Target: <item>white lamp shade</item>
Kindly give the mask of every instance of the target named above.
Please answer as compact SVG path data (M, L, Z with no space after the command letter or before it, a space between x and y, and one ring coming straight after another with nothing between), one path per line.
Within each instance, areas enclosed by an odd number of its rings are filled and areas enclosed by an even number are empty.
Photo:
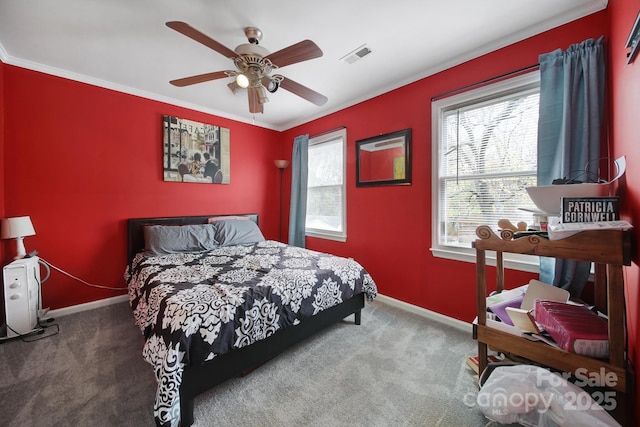
M32 223L29 216L21 216L23 217L6 218L2 219L1 226L1 239L17 238L21 237L34 235L36 234Z

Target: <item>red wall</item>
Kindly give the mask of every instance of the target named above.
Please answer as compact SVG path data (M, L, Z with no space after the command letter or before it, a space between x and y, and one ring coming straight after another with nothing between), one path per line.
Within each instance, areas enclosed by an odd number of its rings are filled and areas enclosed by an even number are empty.
M5 114L4 91L4 65L0 60L0 165L4 165L4 118ZM4 173L0 173L0 217L5 218L5 199L4 190L5 186L4 177ZM4 260L4 245L0 245L0 260Z
M638 346L640 342L640 287L639 256L636 243L640 241L640 184L640 148L640 138L638 130L638 119L640 111L640 56L636 57L635 62L627 65L626 50L625 46L634 22L640 11L640 0L609 0L608 7L610 18L610 36L611 114L611 137L614 158L625 154L628 167L620 192L623 203L623 218L636 225L633 232L635 245L632 266L624 270L627 310L629 342L629 353L638 378L640 363L640 350ZM636 378L636 396L640 396L640 381ZM636 405L636 420L640 420L640 405Z
M126 263L126 219L132 217L254 212L260 214L260 224L266 237L277 238L278 224L279 172L272 160L283 157L280 133L198 112L4 64L4 167L6 216L30 215L37 234L24 240L27 251L37 249L43 258L62 269L91 283L120 287L124 286L123 274ZM231 137L231 185L164 182L162 168L162 116L167 114L230 128ZM124 293L87 287L54 271L50 280L43 285L43 304L54 309L100 299ZM5 263L15 254L14 241L4 243Z
M539 54L568 46L590 37L596 38L608 32L608 16L606 12L600 12L465 63L333 114L316 120L285 132L285 140L291 148L294 136L307 133L311 135L340 126L347 127L347 239L345 243L309 238L306 245L310 248L354 257L368 269L378 284L380 293L439 313L469 322L475 317L475 264L435 258L430 252L431 240L431 98L449 91L537 63ZM412 186L355 188L355 140L412 127ZM523 272L507 271L507 283L514 286L526 283L533 276Z

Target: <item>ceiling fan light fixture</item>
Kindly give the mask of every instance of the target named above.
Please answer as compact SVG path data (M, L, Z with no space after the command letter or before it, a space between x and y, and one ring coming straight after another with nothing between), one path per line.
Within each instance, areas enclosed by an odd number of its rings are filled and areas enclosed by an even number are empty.
M270 79L267 84L266 87L267 91L271 93L275 93L278 89L280 87L280 83L276 80L274 79Z
M274 74L273 76L265 76L261 79L261 83L267 91L271 93L275 93L279 88L284 77L278 74Z
M269 101L269 100L265 91L265 90L264 86L261 85L256 88L258 96L258 102L261 104L263 104Z
M226 86L228 86L228 87L234 95L241 89L239 85L237 84L236 80L234 80Z
M235 83L241 88L247 88L249 85L249 80L247 76L241 73L239 73L236 77Z

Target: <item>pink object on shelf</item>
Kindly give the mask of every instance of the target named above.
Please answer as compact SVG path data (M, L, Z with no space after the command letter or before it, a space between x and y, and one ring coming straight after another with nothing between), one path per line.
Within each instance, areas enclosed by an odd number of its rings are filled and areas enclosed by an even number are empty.
M536 320L563 350L591 357L601 358L609 356L608 328L608 323L596 314L584 306L545 300L537 300L535 304L535 316Z

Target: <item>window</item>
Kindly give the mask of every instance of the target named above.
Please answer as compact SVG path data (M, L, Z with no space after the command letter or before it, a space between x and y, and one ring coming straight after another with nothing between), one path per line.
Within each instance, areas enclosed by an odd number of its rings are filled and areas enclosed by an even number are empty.
M537 180L537 136L539 93L539 73L530 73L435 101L432 105L433 149L433 253L437 256L459 260L474 261L475 253L470 244L476 239L475 231L478 226L485 224L496 228L499 219L506 218L515 223L523 221L531 225L534 214L523 209L535 209L524 187L535 185ZM505 262L512 268L537 271L537 258L529 256L510 257L505 256Z
M346 157L345 153L346 147L346 129L341 129L309 140L308 161L308 183L306 225L306 235L341 241L346 241L346 190L345 179Z

